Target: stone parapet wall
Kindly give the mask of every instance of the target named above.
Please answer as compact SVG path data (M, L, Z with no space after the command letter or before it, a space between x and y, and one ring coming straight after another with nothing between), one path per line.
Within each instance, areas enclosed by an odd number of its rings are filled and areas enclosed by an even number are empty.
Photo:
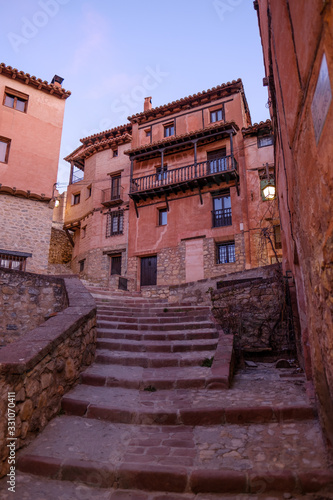
M4 250L31 253L32 257L27 257L26 271L31 272L42 273L47 272L52 220L52 210L47 202L23 198L15 196L0 194L0 227L1 241L0 248Z
M16 340L22 335L33 328L44 322L47 317L64 309L67 305L67 298L63 280L54 277L41 275L6 269L0 269L0 347Z
M16 451L30 442L60 410L62 396L77 382L80 374L93 361L96 347L96 310L95 301L77 278L64 278L64 284L68 298L68 307L36 328L24 334L19 341L0 349L0 457L0 476L7 474L9 467L9 462L8 458L10 451L6 444L13 442ZM13 429L8 424L8 410L9 406L8 393L13 394L15 415L15 442L6 438L14 437L8 432ZM10 407L14 406L12 399Z

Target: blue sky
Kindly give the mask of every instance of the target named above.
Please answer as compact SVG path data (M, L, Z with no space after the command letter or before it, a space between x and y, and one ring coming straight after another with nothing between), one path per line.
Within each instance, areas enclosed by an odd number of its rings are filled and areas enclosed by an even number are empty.
M263 87L264 67L256 13L250 0L121 0L14 0L0 2L0 14L3 24L0 36L2 51L1 62L48 81L56 74L64 78L63 87L72 92L66 103L58 179L60 191L65 189L69 176L69 164L62 159L80 145L79 138L126 123L128 116L142 111L144 97L151 95L154 108L180 98L238 78L242 78L251 113L253 123L269 118L267 89ZM13 6L17 14L13 16Z

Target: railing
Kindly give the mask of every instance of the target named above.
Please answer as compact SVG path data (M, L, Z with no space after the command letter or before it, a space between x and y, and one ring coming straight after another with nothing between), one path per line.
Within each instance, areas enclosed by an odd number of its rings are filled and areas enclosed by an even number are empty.
M222 172L237 171L237 163L235 159L232 155L205 161L170 170L159 171L156 173L137 178L132 179L130 191L132 193L149 190L168 185L177 184L222 173Z
M212 212L212 223L213 227L220 227L232 225L232 213L231 208L224 208L226 209L221 209L213 211Z
M102 201L100 202L104 203L111 202L122 201L121 198L120 190L113 190L110 188L102 190Z

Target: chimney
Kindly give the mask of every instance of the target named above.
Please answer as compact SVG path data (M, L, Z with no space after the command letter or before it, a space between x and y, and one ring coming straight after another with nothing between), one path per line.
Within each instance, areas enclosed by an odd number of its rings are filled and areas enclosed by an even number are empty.
M144 112L148 111L148 110L152 109L152 97L145 97L144 104Z
M62 83L64 79L57 75L54 75L53 80L52 78L51 84L55 84L53 85L60 87L62 86Z

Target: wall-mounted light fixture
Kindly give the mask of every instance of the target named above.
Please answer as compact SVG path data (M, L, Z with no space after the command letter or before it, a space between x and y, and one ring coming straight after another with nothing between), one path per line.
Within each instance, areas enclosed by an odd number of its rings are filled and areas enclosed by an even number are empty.
M262 199L264 201L271 201L276 198L276 190L275 181L274 168L269 169L268 163L266 163L264 171L259 172L260 178L260 187Z

